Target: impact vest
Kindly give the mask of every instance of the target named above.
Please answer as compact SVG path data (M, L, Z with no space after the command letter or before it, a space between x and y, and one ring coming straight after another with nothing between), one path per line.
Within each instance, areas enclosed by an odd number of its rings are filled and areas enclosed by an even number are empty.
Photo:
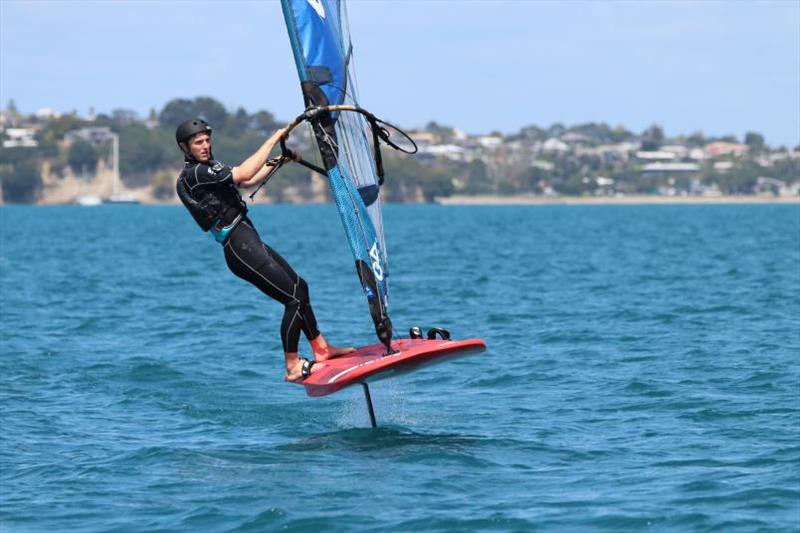
M247 213L247 207L234 183L230 167L225 166L213 159L205 163L187 162L177 180L176 188L179 198L203 231L212 231L219 242L224 242L227 235Z

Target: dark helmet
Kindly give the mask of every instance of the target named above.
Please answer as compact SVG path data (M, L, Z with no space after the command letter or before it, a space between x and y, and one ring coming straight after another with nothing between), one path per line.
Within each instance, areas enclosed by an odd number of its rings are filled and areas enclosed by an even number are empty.
M182 143L187 143L195 135L201 133L206 133L211 134L212 130L210 126L205 120L198 118L194 119L188 120L178 125L176 132L176 141L179 145Z

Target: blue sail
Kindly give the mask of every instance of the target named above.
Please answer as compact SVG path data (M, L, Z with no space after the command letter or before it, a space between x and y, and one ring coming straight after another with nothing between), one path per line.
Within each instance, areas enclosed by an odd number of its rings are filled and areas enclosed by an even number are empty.
M379 181L376 171L370 126L362 114L350 112L325 112L311 122L330 185L356 265L356 269L367 299L378 337L389 348L392 334L392 327L388 315L388 267L379 193ZM339 0L282 0L282 7L306 106L345 105L358 105L351 46L344 3Z

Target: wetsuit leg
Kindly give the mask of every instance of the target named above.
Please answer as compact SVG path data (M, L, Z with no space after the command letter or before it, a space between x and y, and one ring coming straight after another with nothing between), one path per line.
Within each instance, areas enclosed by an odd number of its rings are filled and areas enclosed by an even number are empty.
M226 261L231 271L239 277L253 284L270 297L284 304L285 309L281 327L281 336L284 352L297 352L300 332L302 330L310 341L319 335L313 310L310 303L307 283L297 274L279 254L262 242L258 234L246 219L231 233L224 247Z
M295 272L282 256L262 241L262 244L267 254L283 268L296 283L296 298L298 307L297 311L302 321L300 322L301 328L308 340L312 340L317 337L320 333L318 329L316 319L310 301L309 288L306 281Z

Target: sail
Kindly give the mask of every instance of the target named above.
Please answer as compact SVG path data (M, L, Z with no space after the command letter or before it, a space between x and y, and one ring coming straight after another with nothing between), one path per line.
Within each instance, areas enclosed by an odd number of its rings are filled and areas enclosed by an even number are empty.
M379 192L379 184L374 157L373 134L366 118L359 113L325 111L311 121L324 166L356 265L356 270L368 301L370 313L380 340L390 349L392 327L388 315L388 266ZM282 0L282 6L306 107L336 105L358 105L355 74L353 69L352 52L344 2L339 0Z

